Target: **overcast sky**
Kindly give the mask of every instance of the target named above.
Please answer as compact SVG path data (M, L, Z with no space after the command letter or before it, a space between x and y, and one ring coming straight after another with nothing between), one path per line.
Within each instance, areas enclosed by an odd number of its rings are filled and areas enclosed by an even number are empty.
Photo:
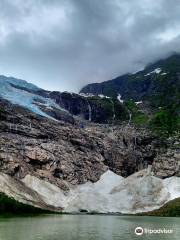
M82 87L88 83L104 81L128 72L133 72L143 67L144 65L157 59L165 57L173 51L180 51L180 0L66 0L0 0L0 74L22 78L48 90L73 91L77 92Z

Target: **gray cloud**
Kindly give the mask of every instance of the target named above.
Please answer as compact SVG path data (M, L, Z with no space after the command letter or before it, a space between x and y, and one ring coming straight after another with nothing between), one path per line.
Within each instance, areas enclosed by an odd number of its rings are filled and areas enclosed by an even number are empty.
M168 55L173 51L180 52L180 0L175 0L171 1L167 0L159 0L155 2L154 0L25 0L0 0L0 74L9 75L25 79L34 83L43 88L51 90L61 90L77 91L87 83L104 81L128 72L133 72L141 68L150 62Z

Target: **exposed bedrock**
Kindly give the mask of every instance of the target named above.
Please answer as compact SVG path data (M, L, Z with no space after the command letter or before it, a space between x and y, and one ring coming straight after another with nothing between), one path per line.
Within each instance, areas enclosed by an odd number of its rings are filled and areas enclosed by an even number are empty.
M152 136L147 130L141 129L136 129L131 126L122 126L96 125L92 124L83 128L77 125L72 125L67 123L48 120L45 118L37 116L19 107L15 107L9 112L9 105L4 102L4 109L1 113L0 130L0 171L18 178L22 178L29 174L45 179L65 189L68 182L75 185L84 183L88 181L96 182L104 172L109 169L119 175L126 177L141 169L145 168L149 165L153 165L153 171L156 176L163 178L171 176L179 176L179 155L178 148L179 140L170 139L164 143Z
M112 193L119 191L116 184L113 179L119 180L125 178L134 180L129 176L146 168L152 164L151 176L147 182L146 187L151 193L151 187L149 184L151 180L162 184L161 178L175 177L180 175L179 166L179 139L171 138L167 140L163 141L153 136L145 129L137 129L132 126L123 125L119 126L88 124L83 128L77 124L73 125L68 123L53 120L38 116L24 109L17 106L11 106L7 101L1 102L0 119L0 155L1 191L25 203L29 201L31 205L39 206L46 209L55 207L55 210L76 211L80 211L80 205L78 205L78 198L74 199L71 205L66 205L73 199L65 196L76 196L82 191L80 202L85 201L85 195L89 194L85 186L92 188L97 185L102 181L102 176L108 176L102 188L106 189L108 185L108 181L112 180L113 184L109 188L108 195L98 196L108 205L107 209L104 207L101 212L120 211L120 205L113 209L111 207L117 199ZM49 197L48 192L48 186L51 186L62 194L58 206L47 200ZM133 202L128 206L124 206L124 212L132 211L136 212L138 208L132 208L137 203ZM132 182L129 186L126 182L131 180L125 180L129 193L125 196L119 192L121 198L128 197L133 187ZM96 211L98 207L93 209L90 199L87 205L81 207L89 211ZM100 200L96 197L98 192L93 190L92 194L92 201L96 201L98 206L100 206ZM163 194L164 199L159 198L159 207L171 198ZM138 207L147 211L148 202ZM42 193L35 187L39 183L44 183L38 187L44 189ZM156 206L154 200L151 203L152 210ZM147 178L143 178L141 184L145 183ZM112 204L109 203L111 195L112 197ZM65 205L62 204L61 199L63 199ZM18 193L24 191L23 195ZM143 193L142 198L147 194ZM35 194L40 192L40 196ZM110 172L111 177L107 175ZM139 175L135 175L137 179ZM28 198L26 194L30 194Z

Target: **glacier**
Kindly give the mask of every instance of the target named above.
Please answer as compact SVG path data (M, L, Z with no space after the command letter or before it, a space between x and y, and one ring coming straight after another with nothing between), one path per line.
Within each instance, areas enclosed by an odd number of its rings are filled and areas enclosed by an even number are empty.
M0 76L0 97L9 101L13 104L17 104L18 105L24 107L37 114L54 120L56 120L41 110L38 105L42 105L47 108L50 109L54 107L62 111L67 111L64 109L59 107L52 99L43 97L35 93L40 90L42 90L33 84L29 83L24 80L17 79L9 77Z

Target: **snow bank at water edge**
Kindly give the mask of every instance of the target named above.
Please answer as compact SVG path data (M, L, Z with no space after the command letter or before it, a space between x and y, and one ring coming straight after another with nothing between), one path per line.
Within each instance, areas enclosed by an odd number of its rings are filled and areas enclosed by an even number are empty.
M108 170L108 171L101 176L100 180L95 183L88 182L84 184L75 187L71 187L71 190L65 194L62 190L55 186L42 180L40 180L32 176L28 175L24 178L23 182L30 188L38 192L43 200L48 204L65 209L64 212L78 212L83 211L103 213L132 213L145 212L157 209L176 197L180 197L180 178L176 177L173 177L163 180L153 176L147 170L143 170L130 176L127 178L123 178Z

